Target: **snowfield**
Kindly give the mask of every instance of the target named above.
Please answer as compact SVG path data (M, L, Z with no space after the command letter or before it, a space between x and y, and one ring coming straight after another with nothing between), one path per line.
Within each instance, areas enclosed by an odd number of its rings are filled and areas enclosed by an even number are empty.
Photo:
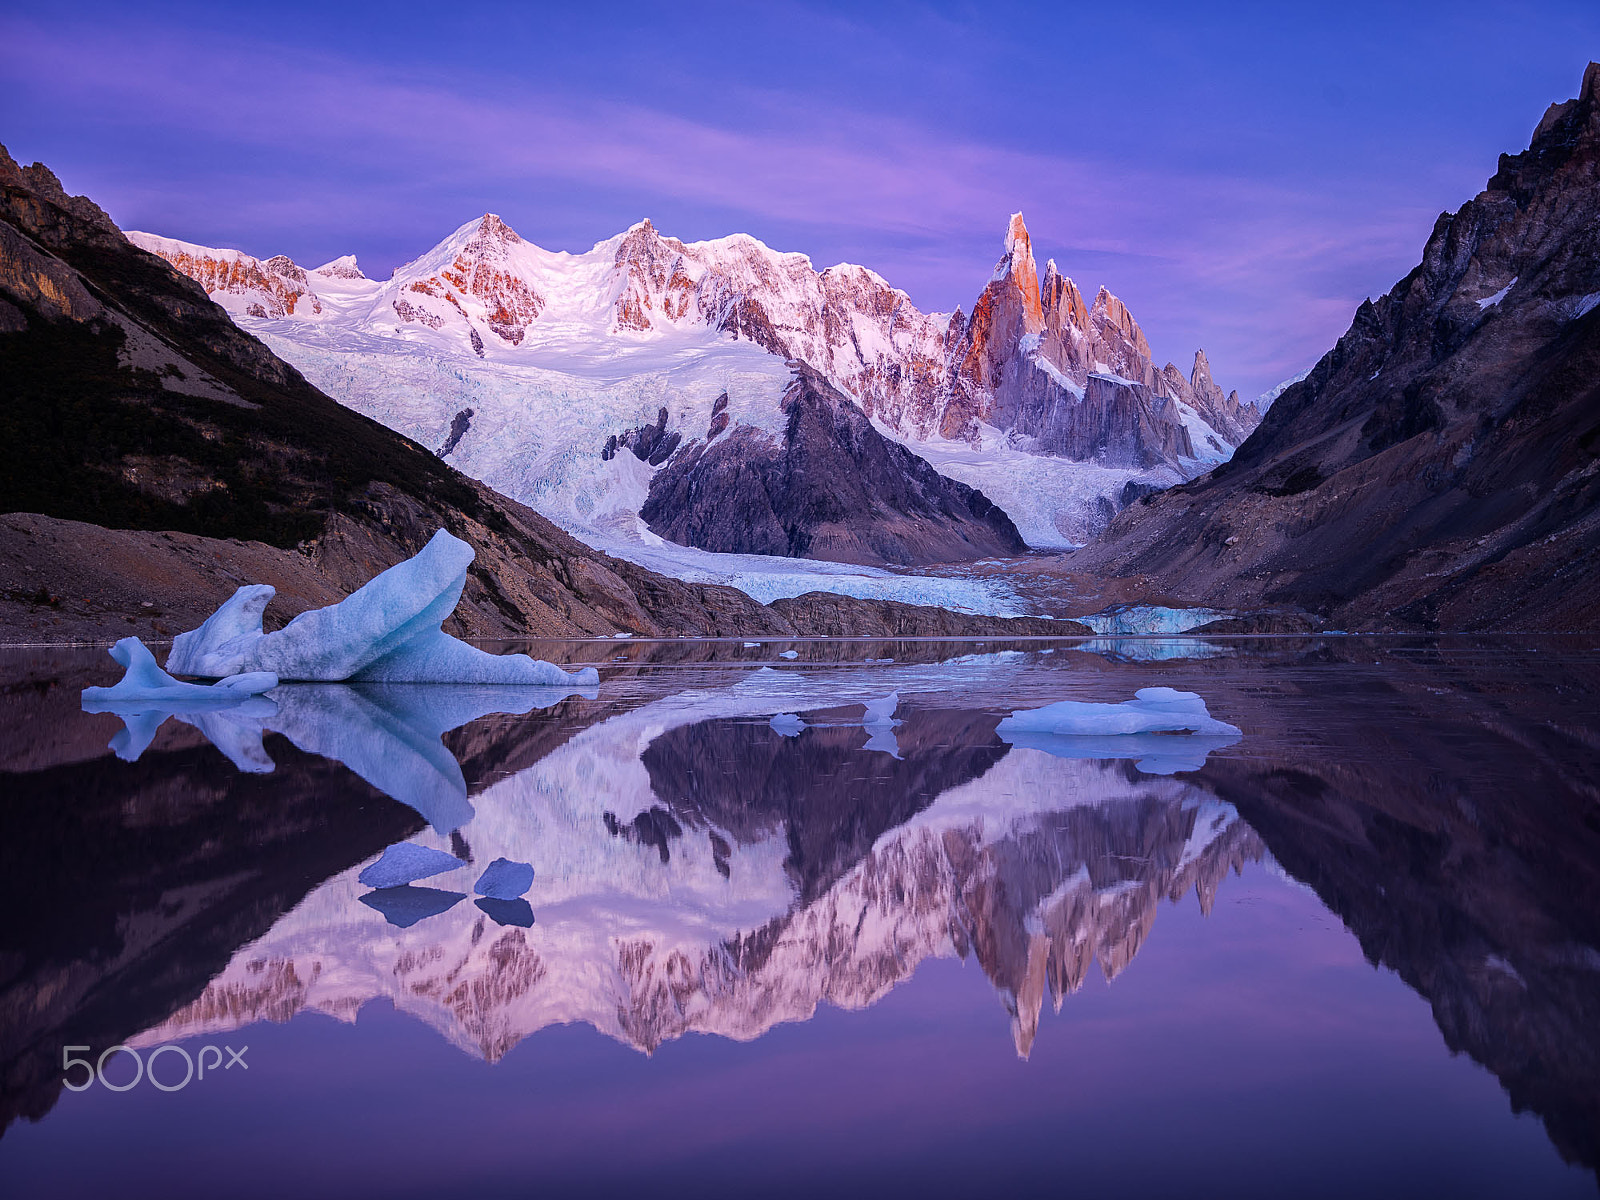
M456 468L535 510L596 549L684 580L730 584L764 602L814 589L1006 616L1027 610L1006 585L765 556L717 554L662 542L638 519L655 469L626 450L602 458L608 439L660 420L687 445L709 437L714 407L724 395L728 422L780 436L786 421L778 403L791 377L784 359L762 345L764 321L777 322L795 349L850 393L852 385L875 388L874 425L950 477L979 489L1009 514L1030 547L1059 550L1084 544L1118 508L1128 481L1165 487L1208 468L1231 451L1195 413L1183 409L1198 456L1191 470L1114 468L1031 453L1030 440L982 426L972 442L942 438L902 383L942 362L945 314L922 314L900 293L864 267L838 266L818 273L804 255L777 253L745 234L689 245L660 235L645 221L581 254L545 251L488 215L466 224L385 281L366 279L348 255L309 272L283 257L263 260L134 231L129 238L200 280L234 318L325 393L442 455Z

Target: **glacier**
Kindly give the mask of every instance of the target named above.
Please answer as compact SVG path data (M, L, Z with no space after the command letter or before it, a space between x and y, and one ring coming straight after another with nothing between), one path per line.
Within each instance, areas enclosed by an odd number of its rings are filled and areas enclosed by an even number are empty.
M337 604L305 612L274 633L262 632L262 614L276 591L270 585L245 585L197 629L178 635L168 658L167 670L202 677L232 676L242 672L271 672L277 680L334 682L352 680L395 683L438 683L553 686L598 684L598 673L592 666L574 672L522 655L492 655L441 632L440 624L456 609L475 550L441 528L417 555L384 571Z

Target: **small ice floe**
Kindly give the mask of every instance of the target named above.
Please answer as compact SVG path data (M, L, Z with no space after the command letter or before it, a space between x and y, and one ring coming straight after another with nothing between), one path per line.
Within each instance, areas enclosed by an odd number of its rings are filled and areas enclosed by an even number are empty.
M787 660L793 660L798 658L798 651L791 649L778 654L778 657Z
M746 641L741 644L745 648L754 648L760 646L760 642Z
M867 750L885 752L897 759L902 759L894 730L901 722L895 719L893 715L899 704L899 695L897 691L882 698L865 702L862 727L868 731L869 737L863 748Z
M798 737L806 727L806 723L797 715L792 713L781 713L772 717L769 724L773 731L783 737Z
M407 842L390 845L378 860L367 867L358 876L358 881L365 886L382 889L400 886L463 867L462 861L449 853Z
M865 702L862 725L868 727L881 726L892 726L902 723L894 719L894 714L899 704L899 695L897 690L882 698Z
M1154 775L1201 769L1209 752L1231 744L1243 736L1239 728L1211 717L1201 696L1161 686L1137 690L1136 699L1118 704L1064 701L1037 709L1016 711L998 723L997 734L1009 743L1066 758L1133 758L1140 770Z
M494 860L481 874L475 886L475 894L495 900L510 901L523 896L532 885L535 872L531 864L506 859L502 857Z
M634 636L631 632L618 632L611 635L613 639L628 639Z
M402 885L374 890L361 896L360 901L381 913L389 923L401 928L408 928L422 920L447 911L466 897L464 893Z
M262 614L276 590L267 585L243 586L198 628L177 637L167 663L168 670L205 677L231 676L243 672L267 671L286 681L359 681L543 685L597 684L598 672L591 666L574 672L519 654L493 655L443 633L439 625L456 609L474 553L472 546L441 529L417 555L384 571L338 604L302 613L277 632L263 633Z
M278 676L268 671L228 672L217 683L206 685L180 682L157 665L151 653L138 637L128 637L118 641L109 651L112 658L126 669L123 679L111 687L92 687L82 690L83 711L92 712L108 711L110 706L132 703L158 703L175 702L230 706L277 686Z
M476 900L476 906L497 923L503 926L530 928L535 922L534 914L528 901L522 898L502 899L483 897Z

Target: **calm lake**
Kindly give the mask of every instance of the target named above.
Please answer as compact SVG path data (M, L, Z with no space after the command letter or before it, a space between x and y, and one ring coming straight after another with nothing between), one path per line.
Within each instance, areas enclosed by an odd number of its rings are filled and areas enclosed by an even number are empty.
M973 643L828 641L526 644L537 657L599 665L601 684L581 691L287 684L235 711L84 713L79 691L121 675L103 649L0 650L0 883L7 915L0 938L0 1190L11 1196L966 1196L1084 1192L1106 1196L1594 1196L1600 1155L1600 639L1320 638ZM1152 685L1193 691L1243 736L1006 737L1002 717L1059 700L1119 702ZM356 876L398 841L453 854L462 866L400 888L368 888ZM534 866L524 900L479 900L473 882L498 857ZM897 724L863 727L863 704L898 692Z

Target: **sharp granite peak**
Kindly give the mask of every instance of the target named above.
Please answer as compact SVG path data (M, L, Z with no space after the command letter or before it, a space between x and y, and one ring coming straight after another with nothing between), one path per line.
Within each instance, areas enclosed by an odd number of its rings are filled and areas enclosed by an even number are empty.
M723 425L781 438L788 361L803 362L855 403L879 431L999 505L1032 547L1082 545L1134 496L1189 479L1226 459L1260 419L1260 410L1217 388L1202 352L1189 373L1153 364L1147 339L1123 303L1102 287L1092 307L1052 260L1040 278L1023 214L1010 216L1001 260L968 316L920 311L903 292L866 267L842 263L819 271L805 254L778 252L746 233L690 243L660 233L648 219L580 254L545 250L486 212L383 281L368 280L346 259L308 273L281 257L262 261L232 250L212 251L139 232L128 236L197 281L239 321L336 398L431 446L449 445L457 466L588 538L636 518L645 483L599 469L599 451L609 440L650 423L663 404L684 453L715 417L710 405L726 396ZM525 378L503 405L485 394ZM636 520L623 537L645 536Z

